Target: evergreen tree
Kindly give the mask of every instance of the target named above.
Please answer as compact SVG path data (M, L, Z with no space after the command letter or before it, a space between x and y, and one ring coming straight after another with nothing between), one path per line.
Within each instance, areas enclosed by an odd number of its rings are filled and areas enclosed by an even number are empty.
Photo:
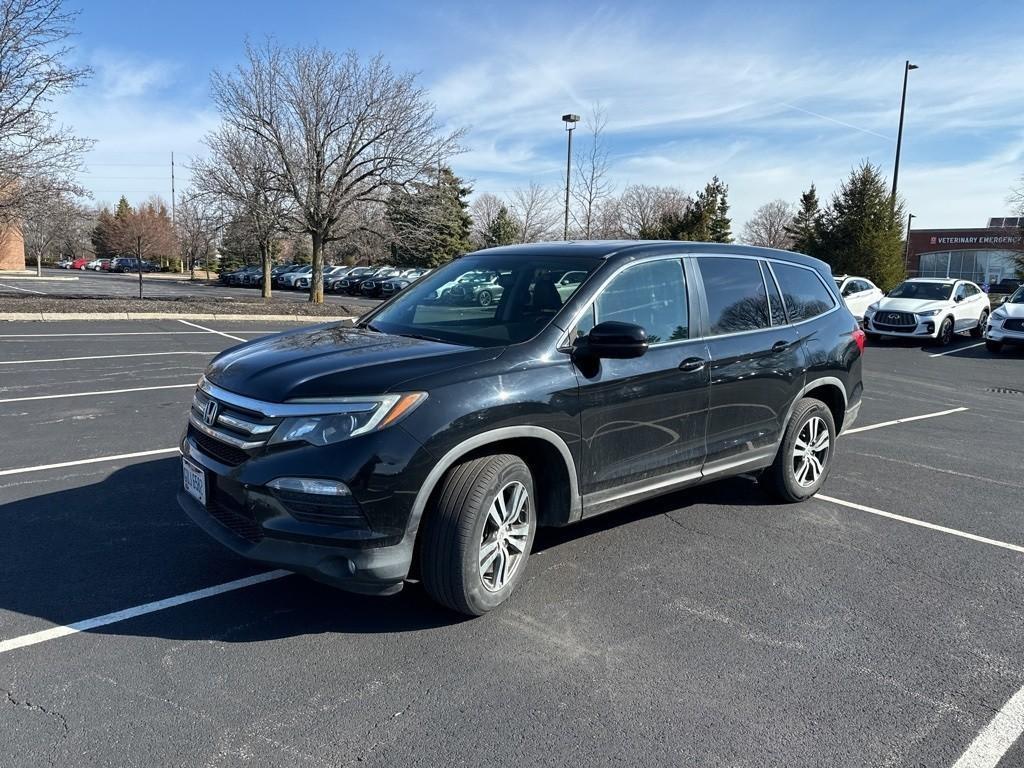
M828 262L837 274L846 273L866 276L887 292L905 277L902 224L903 220L903 206L899 203L893 210L887 182L879 169L866 161L851 172L850 177L840 186L824 216L817 256Z
M388 218L395 235L395 241L392 247L392 255L397 264L432 268L445 263L471 249L469 239L472 221L468 211L468 198L472 190L447 167L441 167L430 182L416 182L406 189L396 191L389 200L387 208Z
M518 242L519 225L503 203L493 221L484 234L484 247L493 247L513 244Z
M729 206L727 198L728 188L716 175L697 195L696 199L683 211L670 210L662 213L659 219L656 236L661 239L681 240L686 241L732 243L731 220L728 215Z
M729 206L728 201L728 187L716 175L706 187L703 194L706 200L708 223L708 242L729 243L733 241L731 230L731 220L728 215Z
M822 218L815 186L812 182L809 189L801 195L800 206L791 223L785 227L785 231L792 240L792 250L806 254L817 256L821 238Z
M119 200L117 207L114 214L115 218L120 222L122 222L128 218L134 211L123 194Z
M112 258L118 255L112 248L111 243L115 226L115 217L108 208L103 208L98 213L96 223L90 235L90 239L97 258Z

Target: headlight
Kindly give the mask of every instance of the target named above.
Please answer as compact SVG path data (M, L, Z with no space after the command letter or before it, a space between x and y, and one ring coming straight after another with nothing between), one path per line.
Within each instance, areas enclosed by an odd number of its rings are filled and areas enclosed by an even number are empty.
M326 406L332 403L345 406L344 412L288 417L284 419L274 432L267 444L276 444L299 441L304 441L313 445L320 446L337 443L349 438L386 428L407 415L426 399L427 393L415 393L387 395L370 398L355 398L338 401L291 401L311 404L321 402Z
M932 317L938 314L943 310L940 309L935 309L931 310L914 313L921 317Z
M1007 319L1008 313L1002 308L1000 308L991 313L991 317L1000 321Z
M879 308L879 304L880 303L876 302L867 307L866 312L872 313L876 312Z

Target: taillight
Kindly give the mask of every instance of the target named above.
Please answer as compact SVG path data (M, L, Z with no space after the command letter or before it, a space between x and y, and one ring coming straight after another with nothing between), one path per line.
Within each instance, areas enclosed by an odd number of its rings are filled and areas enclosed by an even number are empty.
M857 345L860 352L863 352L865 346L866 334L862 329L858 327L854 330L852 335L854 340Z

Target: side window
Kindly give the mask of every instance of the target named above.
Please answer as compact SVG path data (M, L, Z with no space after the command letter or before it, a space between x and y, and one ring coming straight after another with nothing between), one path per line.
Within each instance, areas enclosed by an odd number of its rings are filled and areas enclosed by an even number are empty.
M810 319L832 309L836 305L832 296L815 272L809 269L775 262L773 268L779 282L790 318L792 322L799 322Z
M967 296L971 297L978 294L979 290L972 284L965 284Z
M770 310L771 324L775 326L786 324L786 319L781 297L767 262L760 262L763 278L768 290L768 298Z
M955 292L955 298L963 300L966 296L966 284L961 283L956 286Z
M710 336L767 328L771 325L768 299L758 260L724 257L702 257L698 260L707 298L710 329Z
M681 261L672 259L638 264L625 269L605 287L590 310L584 316L577 327L577 335L585 335L597 322L616 321L636 324L644 328L651 344L689 338L689 325L685 278Z

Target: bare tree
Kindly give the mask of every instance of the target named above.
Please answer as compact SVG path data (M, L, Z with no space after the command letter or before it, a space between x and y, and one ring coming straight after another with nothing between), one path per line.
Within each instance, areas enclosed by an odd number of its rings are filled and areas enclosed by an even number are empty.
M758 208L744 227L742 241L751 245L782 249L792 248L793 240L787 229L792 223L795 211L794 207L789 203L780 199L776 199Z
M167 258L176 254L178 249L177 241L166 205L159 197L152 197L148 201L129 211L122 217L116 217L110 239L110 245L115 252L123 254L130 254L140 260L151 258ZM142 296L141 272L140 274L140 299Z
M383 202L392 189L407 189L456 151L460 132L442 133L434 108L412 74L396 74L379 56L364 63L354 51L341 55L316 46L284 49L270 40L262 47L246 46L247 61L232 74L214 73L212 81L213 98L226 124L255 138L274 160L275 189L286 191L296 202L292 212L296 227L310 235L312 246L311 302L323 302L324 243L346 237L361 225L354 209L364 202Z
M619 201L621 229L629 239L643 239L656 237L663 219L668 218L680 218L687 212L692 204L692 199L680 189L672 186L630 185L624 189Z
M61 248L66 243L75 242L80 238L82 224L89 219L89 212L67 193L59 189L47 188L45 180L36 179L33 183L21 212L22 218L21 228L27 254L35 260L37 274L41 274L41 263L44 257Z
M527 187L516 188L512 193L509 207L518 224L520 242L528 243L551 239L557 230L560 213L558 206L558 193L531 181Z
M74 180L75 173L80 170L82 155L93 143L74 136L69 128L57 124L54 112L48 108L54 99L80 85L89 74L88 69L69 66L71 47L67 44L77 13L64 10L62 0L0 0L0 222L15 222L32 203L32 196L50 194L54 191L83 194Z
M178 204L174 223L179 246L183 258L187 260L191 279L195 279L195 269L197 262L201 260L205 267L208 280L209 276L209 263L218 235L221 220L216 208L193 190L187 190Z
M595 225L601 203L612 195L613 186L608 178L609 163L607 151L604 140L604 131L607 124L606 112L599 103L594 103L585 124L590 136L590 143L584 151L576 154L575 171L575 182L572 187L571 193L576 205L572 213L574 223L582 238L588 240L593 238Z
M470 213L473 223L471 233L471 240L476 248L486 247L490 232L504 204L496 195L485 192L477 196L470 207Z
M208 158L193 162L193 182L197 196L220 207L221 217L244 220L249 226L249 234L256 243L263 270L262 297L271 298L272 242L288 227L290 209L295 204L288 192L279 186L275 158L265 143L252 133L224 124L204 138L210 152Z

